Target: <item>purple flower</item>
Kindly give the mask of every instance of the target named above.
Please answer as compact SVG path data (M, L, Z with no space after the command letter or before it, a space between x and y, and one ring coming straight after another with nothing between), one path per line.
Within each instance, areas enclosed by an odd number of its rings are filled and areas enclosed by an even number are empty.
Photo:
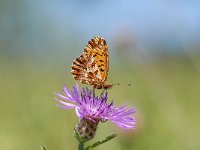
M76 111L77 116L81 119L85 118L94 122L104 121L109 120L111 121L118 126L126 129L135 128L135 124L136 122L134 118L130 116L134 113L135 113L135 109L129 109L128 110L126 106L121 107L117 107L113 105L113 100L111 103L107 103L108 97L108 92L102 93L99 97L94 95L96 94L95 93L87 88L83 88L79 92L78 85L77 83L76 86L72 89L74 90L70 90L65 86L63 86L62 93L63 94L59 94L55 93L56 97L57 96L56 100L62 105L58 105L60 108L65 109L75 109Z

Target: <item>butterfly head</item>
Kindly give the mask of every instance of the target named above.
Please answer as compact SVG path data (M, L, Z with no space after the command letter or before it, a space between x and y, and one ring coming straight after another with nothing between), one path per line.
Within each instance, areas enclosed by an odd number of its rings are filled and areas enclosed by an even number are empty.
M99 89L108 89L113 88L111 87L115 84L98 84L94 85L94 88Z

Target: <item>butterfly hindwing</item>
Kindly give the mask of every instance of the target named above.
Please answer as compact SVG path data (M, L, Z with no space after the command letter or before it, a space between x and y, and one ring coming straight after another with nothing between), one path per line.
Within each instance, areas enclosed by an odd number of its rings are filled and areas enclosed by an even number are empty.
M96 88L109 88L113 85L106 85L105 82L106 81L109 69L109 56L108 47L105 40L104 39L97 36L94 37L94 38L89 41L84 50L83 54L79 57L75 59L72 65L72 70L71 72L74 78L74 79L78 80L82 83L86 83L87 84L92 85Z

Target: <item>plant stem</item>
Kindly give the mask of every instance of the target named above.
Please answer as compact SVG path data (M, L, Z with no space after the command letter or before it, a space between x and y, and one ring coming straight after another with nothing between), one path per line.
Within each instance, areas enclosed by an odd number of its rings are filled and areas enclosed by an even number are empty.
M78 149L79 150L84 150L84 143L83 142L79 142Z
M116 137L117 135L118 134L113 134L109 136L108 136L105 138L99 141L94 143L94 144L91 145L86 147L85 150L89 150L93 149L93 148L98 146L106 142L107 142L112 139Z

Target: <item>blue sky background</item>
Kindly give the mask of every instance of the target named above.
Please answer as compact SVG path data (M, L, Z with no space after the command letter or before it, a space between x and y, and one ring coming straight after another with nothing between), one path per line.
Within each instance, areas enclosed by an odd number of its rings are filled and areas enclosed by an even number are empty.
M77 51L85 45L87 41L95 35L99 35L106 38L110 44L111 48L116 42L125 39L131 39L129 43L134 44L145 49L151 50L168 51L175 52L173 51L191 50L195 47L199 47L200 33L200 1L173 0L169 1L141 0L118 0L120 1L108 0L97 1L91 0L56 0L45 0L41 1L37 0L31 0L27 1L23 0L17 1L8 1L2 0L0 24L0 51L11 52L15 50L20 51L32 51L32 52L57 50L64 51L72 48L77 49Z

